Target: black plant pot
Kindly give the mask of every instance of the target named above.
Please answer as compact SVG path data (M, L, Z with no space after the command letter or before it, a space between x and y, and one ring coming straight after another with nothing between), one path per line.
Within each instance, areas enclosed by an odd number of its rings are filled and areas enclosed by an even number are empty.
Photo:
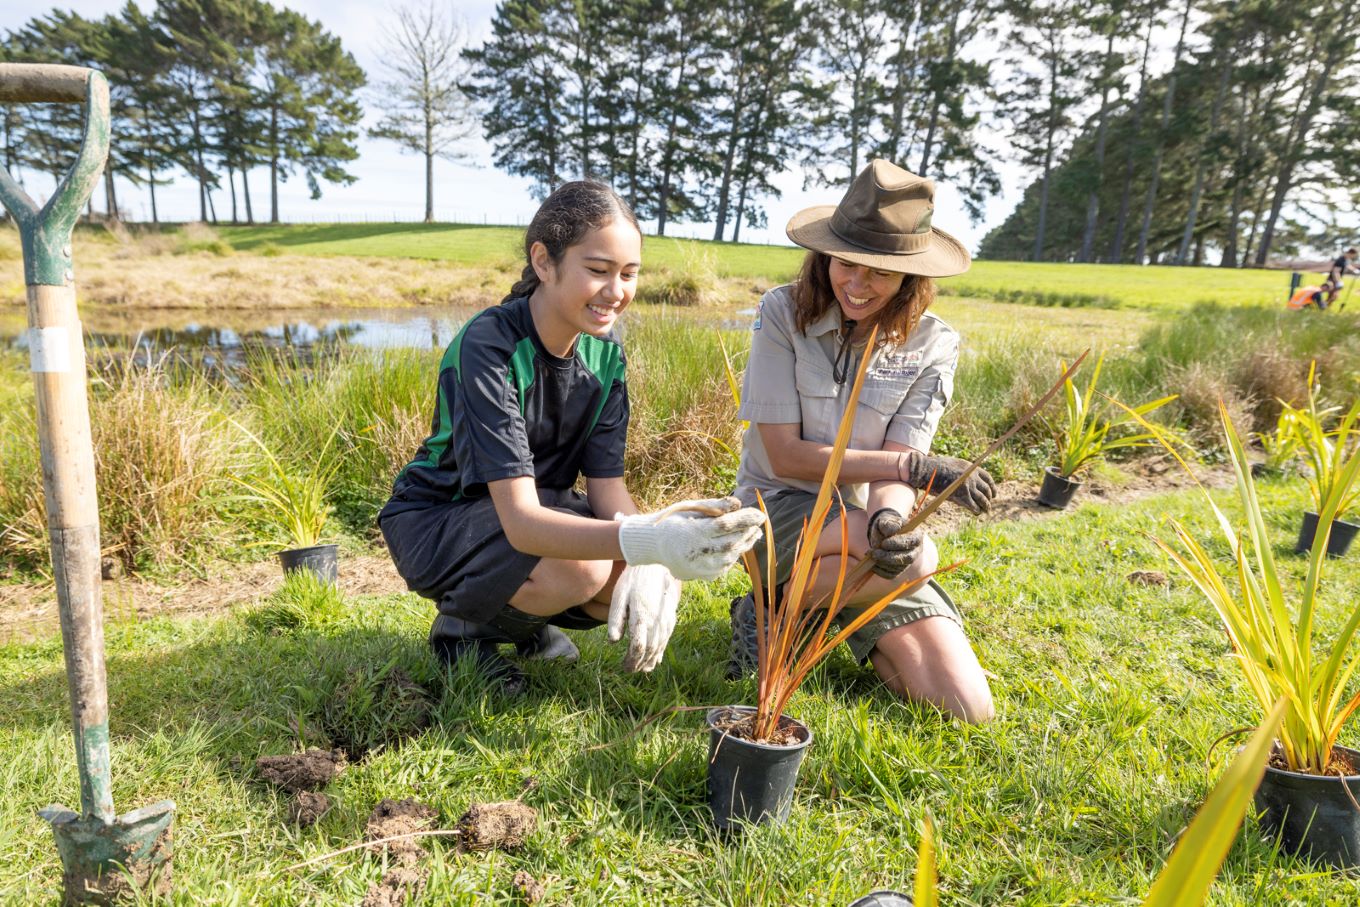
M733 735L724 728L733 721L752 714L756 710L745 706L729 706L710 709L707 714L710 737L708 768L708 792L716 826L724 830L739 822L760 823L785 821L789 815L798 771L813 734L807 726L787 716L780 716L780 727L793 733L798 742L782 746L753 742Z
M1039 504L1052 508L1059 509L1066 508L1076 492L1084 483L1062 476L1054 466L1047 466L1045 471L1038 499Z
M1269 834L1278 834L1283 847L1290 852L1323 861L1337 868L1360 867L1360 810L1355 806L1360 800L1360 776L1337 777L1302 774L1268 766L1255 798L1261 826ZM1349 756L1354 764L1360 764L1360 752L1337 745L1336 750Z
M284 550L278 554L285 575L302 570L309 570L322 580L329 583L336 583L338 578L337 547L334 543L303 548Z
M1360 531L1360 525L1334 518L1326 549L1329 557L1338 558L1345 555L1355 537ZM1309 552L1312 547L1318 527L1319 520L1317 512L1308 511L1304 513L1295 551L1301 554Z

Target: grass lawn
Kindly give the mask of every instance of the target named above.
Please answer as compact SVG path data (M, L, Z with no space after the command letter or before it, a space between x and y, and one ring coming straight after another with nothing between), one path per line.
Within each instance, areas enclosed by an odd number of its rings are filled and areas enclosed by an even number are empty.
M749 701L753 683L722 680L727 598L745 586L736 573L718 584L690 584L666 662L651 676L620 675L621 649L606 645L600 630L578 636L584 655L576 666L529 665L533 691L518 701L483 691L469 675L441 676L423 645L431 606L413 596L369 597L303 612L276 602L262 614L116 624L108 632L115 799L123 811L167 797L176 799L176 904L355 904L384 871L383 859L359 850L292 873L286 866L360 841L365 817L381 797L416 797L440 810L439 826L449 828L472 802L520 797L540 811L540 828L519 854L457 855L443 838L428 841L430 879L420 904L522 904L510 881L522 869L547 883L549 904L842 904L878 885L908 888L924 809L938 820L946 904L1124 904L1143 895L1232 747L1220 746L1210 771L1205 756L1215 737L1258 720L1210 607L1177 575L1169 588L1129 585L1132 569L1171 569L1146 538L1170 514L1211 531L1197 495L1177 494L1117 508L1086 507L1051 520L972 526L943 542L943 555L970 561L945 583L965 609L970 634L993 680L1000 717L988 727L967 728L890 696L843 652L812 677L790 710L815 730L789 824L721 840L705 824L704 742L695 713L658 721L627 737L635 723L668 707ZM56 904L60 871L50 834L34 809L77 797L59 640L0 647L0 897L13 904ZM282 797L251 777L254 757L343 739L376 741L405 715L369 703L373 677L396 665L432 692L433 722L421 733L380 746L329 786L336 807L311 830L290 825ZM1212 896L1215 904L1356 903L1360 884L1277 854L1249 821ZM1279 553L1290 547L1305 494L1297 480L1262 486ZM1353 558L1332 564L1320 637L1328 639L1360 591L1360 568ZM1303 559L1284 555L1285 569L1298 578Z
M967 275L941 280L942 293L1040 305L1122 307L1168 311L1209 299L1230 305L1283 305L1289 284L1288 272L1114 265L1040 264L1020 262L975 261ZM443 224L318 224L218 228L218 232L235 248L248 253L268 249L300 254L426 258L472 265L515 263L521 258L522 228ZM746 278L772 283L784 282L795 276L802 259L802 250L780 246L723 243L649 236L644 246L645 270L684 271L697 259L708 259L719 277ZM1305 281L1321 280L1321 275L1305 275Z

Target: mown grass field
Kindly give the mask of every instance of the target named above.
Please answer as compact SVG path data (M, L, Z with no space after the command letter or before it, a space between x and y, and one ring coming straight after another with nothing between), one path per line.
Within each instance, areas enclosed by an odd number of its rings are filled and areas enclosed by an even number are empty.
M1035 264L1022 262L975 261L968 274L940 281L945 294L1064 307L1087 306L1176 310L1204 300L1229 305L1283 305L1289 285L1288 272L1106 265ZM219 228L219 232L233 247L247 252L270 248L312 255L385 256L433 259L469 264L520 260L523 232L521 228L460 225L373 224L322 224ZM649 236L644 244L644 272L654 269L677 271L697 254L712 256L720 277L761 279L778 284L794 277L803 257L800 249L778 246L722 243ZM1309 275L1307 280L1320 280L1320 275Z
M695 713L662 719L628 736L638 722L667 708L748 701L752 682L727 683L717 667L726 639L726 602L743 580L690 585L665 663L650 677L619 674L620 651L597 630L580 637L584 656L576 666L529 665L533 691L518 701L485 692L470 676L442 676L424 647L431 606L413 596L355 599L324 609L278 597L254 613L116 625L108 635L115 799L124 810L169 796L177 802L176 904L354 904L385 871L382 858L355 851L298 871L285 867L360 841L365 817L381 797L414 797L435 807L448 828L472 802L520 797L540 811L540 828L519 854L458 855L441 839L428 841L430 881L420 904L520 904L511 880L520 869L547 883L549 904L842 904L876 886L909 887L921 817L928 807L940 826L942 887L948 904L1126 904L1143 895L1232 747L1221 746L1205 766L1214 738L1257 721L1210 608L1174 573L1170 588L1129 585L1124 576L1134 569L1170 569L1146 538L1174 515L1207 534L1212 527L1196 495L1183 493L1113 510L1090 506L1052 520L968 528L945 542L944 555L970 559L947 583L964 608L981 662L993 673L999 718L988 727L965 727L893 698L846 656L838 655L812 678L791 709L815 729L790 823L723 840L705 824L705 742ZM55 903L60 866L36 807L77 796L58 639L0 647L0 900L14 904ZM379 746L327 788L337 804L317 827L299 831L288 822L282 796L252 777L255 757L348 739L379 741L404 717L364 703L394 665L429 690L431 726ZM1360 883L1279 855L1250 822L1230 855L1211 904L1354 904ZM1265 495L1277 551L1296 581L1303 561L1287 553L1304 498L1295 480L1268 484ZM1324 637L1360 593L1360 570L1353 559L1332 565Z

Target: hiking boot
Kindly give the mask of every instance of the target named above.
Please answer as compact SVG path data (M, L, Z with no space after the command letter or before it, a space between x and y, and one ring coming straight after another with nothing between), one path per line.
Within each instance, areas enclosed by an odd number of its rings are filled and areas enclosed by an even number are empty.
M751 592L731 600L730 608L731 634L726 675L728 680L737 680L755 671L758 664L758 645L754 597Z
M533 637L515 643L516 653L523 658L538 660L560 660L570 663L577 661L580 654L578 648L563 631L552 625L544 624Z
M448 615L441 614L436 617L430 633L430 644L436 655L452 669L462 660L471 659L477 672L490 681L497 683L506 695L515 696L522 694L527 687L527 678L519 668L500 653L500 644L516 642L502 631L489 625L468 621ZM529 644L533 640L525 640L516 645Z

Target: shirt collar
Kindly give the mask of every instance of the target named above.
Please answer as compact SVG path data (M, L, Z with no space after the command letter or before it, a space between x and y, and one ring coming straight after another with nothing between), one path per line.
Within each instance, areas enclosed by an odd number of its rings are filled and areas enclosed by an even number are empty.
M822 316L810 325L807 330L807 336L816 337L826 333L837 331L841 328L843 317L839 305L833 303Z

